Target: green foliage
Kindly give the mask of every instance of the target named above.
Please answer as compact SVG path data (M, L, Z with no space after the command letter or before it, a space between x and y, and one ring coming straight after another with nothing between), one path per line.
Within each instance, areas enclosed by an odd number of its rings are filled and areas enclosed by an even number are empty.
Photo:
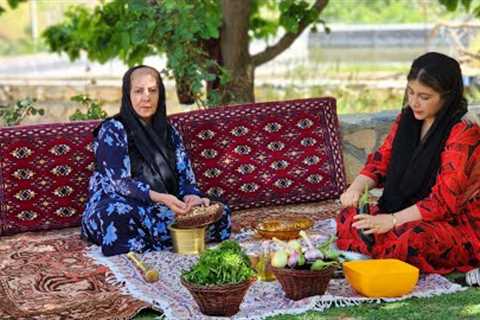
M460 10L460 8L464 9L467 13L471 11L475 16L480 17L480 1L476 0L438 0L447 10L452 12Z
M274 14L275 11L276 1L272 0L254 0L250 2L252 7L252 12L250 16L250 36L254 38L260 38L267 39L271 37L275 36L278 30L278 25L277 21L278 17L278 14ZM265 14L264 12L267 12L271 14Z
M457 8L460 1L461 1L462 5L468 10L469 10L472 0L439 0L439 2L443 5L450 11L455 11Z
M23 119L29 115L39 115L44 116L44 109L34 107L35 99L26 98L26 99L19 100L12 106L8 107L2 107L0 110L0 117L7 126L12 126L20 124Z
M222 23L221 5L218 0L198 0L194 2L187 0L167 0L159 1L129 0L113 0L108 2L103 2L92 10L79 6L72 7L66 12L64 21L47 29L43 34L51 50L58 53L65 52L73 60L78 59L82 51L87 52L89 60L103 63L117 57L129 65L140 64L146 56L166 54L167 66L164 72L168 77L181 79L190 85L194 95L200 105L210 105L216 103L221 99L225 100L226 94L219 91L208 97L207 101L202 100L202 91L204 82L213 80L218 76L223 83L228 82L228 70L223 69L207 55L205 40L218 39ZM319 14L316 9L311 7L312 0L252 0L252 12L250 18L250 37L266 39L276 34L281 29L291 32L296 32L301 21L306 24L323 23L319 19ZM219 74L214 74L215 70L220 70Z
M88 95L81 94L83 95L77 95L70 98L71 101L79 102L82 105L88 109L85 114L78 109L68 118L73 121L104 119L107 117L107 113L102 109L102 102L95 99L91 99Z
M475 86L470 86L466 88L465 89L465 95L470 104L479 104L480 102L480 87L473 85Z
M203 39L218 38L221 21L221 17L216 0L200 0L193 4L187 0L167 0L154 4L141 0L114 0L97 6L93 11L81 6L72 7L65 14L65 21L61 24L50 27L44 33L47 43L53 52L66 52L72 60L79 58L81 51L86 51L90 60L104 63L111 59L118 57L130 66L141 63L145 57L152 55L167 54L167 68L164 72L170 77L177 76L188 80L194 93L200 97L203 81L215 77L209 71L214 62L208 59L200 44Z
M303 20L306 25L320 23L324 22L319 19L319 12L311 6L312 1L298 0L283 0L279 1L271 0L254 0L252 3L252 12L250 18L250 36L257 39L268 39L276 35L281 28L285 31L294 33L298 31L299 23Z
M404 0L399 1L397 0L342 0L340 1L331 1L322 14L322 18L329 23L335 22L340 23L356 24L403 23L423 23L428 22L435 23L440 20L444 20L451 16L440 4L443 0L416 1Z
M29 0L7 0L8 5L13 9L15 9L20 3L28 1ZM5 7L4 9L1 5L0 7L0 13L1 15L4 11L5 13Z
M8 55L12 56L22 54L31 54L35 52L42 51L47 51L47 47L43 41L36 44L29 38L21 38L16 40L4 41L0 41L0 56L4 55Z
M351 114L371 112L376 112L386 110L400 110L402 104L404 88L390 88L386 89L376 88L367 88L366 86L344 85L332 86L316 85L306 88L299 88L293 85L288 85L284 88L278 88L271 86L264 86L256 88L257 101L272 101L296 99L326 96L331 96L337 98L337 112L340 114Z
M255 273L251 267L249 258L243 251L239 244L232 240L226 240L220 244L217 248L212 249L208 249L201 254L197 263L193 266L191 270L183 273L184 279L192 283L203 285L208 285L231 284L243 282L251 278Z
M289 0L284 0L279 3L279 9L280 13L279 24L281 26L288 32L294 32L292 33L298 32L299 22L304 20L306 25L316 22L319 16L319 12L315 9L310 7L309 3L307 1Z

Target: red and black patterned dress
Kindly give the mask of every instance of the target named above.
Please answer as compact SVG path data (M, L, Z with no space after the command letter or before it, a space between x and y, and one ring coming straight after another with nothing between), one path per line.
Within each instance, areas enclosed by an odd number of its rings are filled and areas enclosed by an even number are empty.
M352 208L343 209L337 217L337 245L339 249L357 251L378 258L396 258L411 263L425 272L446 274L455 270L464 272L480 266L480 125L463 120L453 127L448 138L441 156L440 170L430 196L416 203L423 220L403 224L384 234L375 234L375 243L370 249L360 237L357 230L351 226L356 210ZM398 117L382 146L375 152L369 155L365 166L360 173L373 179L378 183L386 174L391 155L393 141L397 131L399 118ZM378 206L372 205L370 209L373 215L378 214Z

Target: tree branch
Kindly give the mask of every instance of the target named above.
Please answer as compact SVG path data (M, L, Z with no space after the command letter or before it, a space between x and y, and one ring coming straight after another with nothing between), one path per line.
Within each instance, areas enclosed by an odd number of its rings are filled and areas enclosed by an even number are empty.
M280 54L290 46L296 39L305 29L308 25L305 19L302 19L299 23L297 32L288 32L275 44L271 46L267 46L263 51L256 54L252 56L252 64L256 67L271 60ZM320 13L327 5L329 0L316 0L312 8L316 9Z
M448 30L454 42L455 46L459 53L467 57L474 58L472 59L480 60L480 54L472 52L466 48L465 47L461 42L457 34L450 30L451 29Z
M463 31L463 29L467 29L471 28L472 29L479 28L480 24L476 23L462 23L458 24L445 22L441 22L434 27L432 31L432 35L434 35L438 32L440 28L444 28L448 33L453 41L454 47L460 55L462 55L461 59L467 57L475 59L480 61L480 54L471 51L466 48L462 43L458 32Z

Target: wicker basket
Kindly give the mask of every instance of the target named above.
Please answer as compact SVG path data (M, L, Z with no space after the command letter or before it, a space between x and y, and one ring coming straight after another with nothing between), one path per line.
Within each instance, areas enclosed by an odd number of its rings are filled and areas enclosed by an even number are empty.
M215 222L220 219L223 213L224 209L224 205L219 202L212 202L209 206L205 207L195 207L189 212L184 215L177 216L175 224L177 228L197 228L205 226Z
M251 285L255 281L254 277L249 280L236 284L231 284L207 286L202 286L191 283L187 281L181 276L181 282L183 286L187 288L198 305L202 314L213 316L232 316L238 313L240 304L241 304L246 293Z
M328 267L319 271L301 270L286 268L281 268L271 267L275 276L280 283L285 293L286 297L293 300L297 300L316 295L323 295L328 287L328 284L334 273L335 267Z

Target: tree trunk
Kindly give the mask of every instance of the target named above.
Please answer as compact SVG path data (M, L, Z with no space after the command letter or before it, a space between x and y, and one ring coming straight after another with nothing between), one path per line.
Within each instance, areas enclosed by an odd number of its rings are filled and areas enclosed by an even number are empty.
M202 46L204 50L208 55L208 57L216 62L219 66L223 66L223 61L220 44L220 37L217 39L213 38L202 41ZM209 69L209 73L213 74L217 77L212 81L207 81L206 92L207 90L207 97L209 97L215 92L221 91L220 85L220 70L216 67L212 67Z
M223 62L220 45L220 39L210 38L212 39L200 40L197 45L208 54L208 58L216 62L219 66L223 66ZM193 104L195 101L195 97L192 91L188 80L182 79L175 75L176 85L176 90L178 99L181 104ZM207 97L209 97L213 92L217 91L221 91L220 84L220 78L219 80L220 73L219 68L213 67L208 70L208 72L214 74L217 76L213 81L207 81L206 92L207 90Z
M222 91L222 103L232 103L254 102L254 69L249 52L249 38L248 34L249 26L249 20L251 8L251 1L245 0L221 0L223 16L223 25L221 31L220 45L223 59L223 65L230 73L231 80L225 86Z
M179 102L181 104L191 105L191 104L195 103L195 97L191 89L190 82L186 79L183 78L176 75L175 74L176 91Z

